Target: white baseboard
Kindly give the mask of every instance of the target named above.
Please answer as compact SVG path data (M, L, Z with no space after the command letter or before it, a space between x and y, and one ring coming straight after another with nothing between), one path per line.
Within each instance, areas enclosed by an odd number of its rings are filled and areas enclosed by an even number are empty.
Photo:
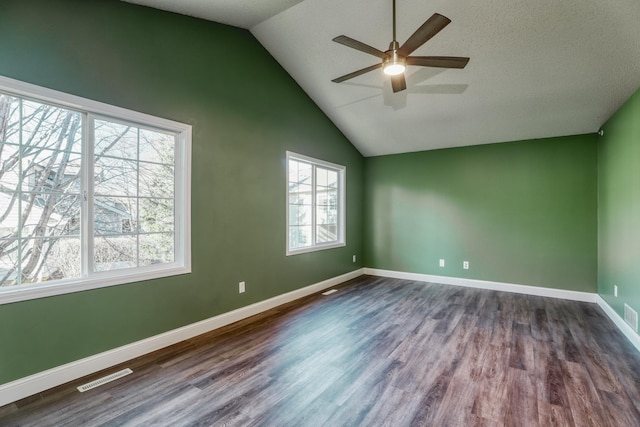
M634 331L614 309L598 294L596 300L597 303L618 328L627 338L635 347L640 352L640 335Z
M480 280L431 275L426 274L402 272L368 268L364 268L364 274L385 277L452 285L524 294L572 300L577 301L595 303L597 294L593 293L524 285L497 282Z
M617 327L634 346L640 353L640 337L624 320L602 297L596 293L592 293L531 286L469 279L413 273L402 272L369 268L365 268L363 273L368 275L426 282L451 285L494 290L571 300L598 304Z
M0 385L0 406L2 406L110 367L216 329L298 299L363 275L363 268L348 273L317 283L204 320L129 344L72 362L7 383Z
M614 323L636 348L640 351L640 338L608 304L603 298L594 293L583 292L531 286L478 280L367 268L363 268L299 289L176 329L123 346L7 383L0 385L0 406L2 406L110 367L216 329L336 285L364 274L377 276L486 289L580 301L584 302L597 303Z

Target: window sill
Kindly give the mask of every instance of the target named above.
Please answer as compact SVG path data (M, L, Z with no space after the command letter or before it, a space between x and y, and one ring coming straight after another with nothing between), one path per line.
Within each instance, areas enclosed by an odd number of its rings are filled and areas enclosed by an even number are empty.
M152 266L145 270L137 269L135 273L129 272L115 275L112 271L109 275L103 275L97 274L91 278L71 279L52 282L45 282L29 285L11 286L0 288L0 305L41 298L54 296L100 288L155 279L191 273L190 266L168 265L160 267Z
M318 245L310 247L303 248L292 250L287 250L286 256L290 256L307 253L314 252L341 247L345 247L347 243L343 242L335 243L323 245Z

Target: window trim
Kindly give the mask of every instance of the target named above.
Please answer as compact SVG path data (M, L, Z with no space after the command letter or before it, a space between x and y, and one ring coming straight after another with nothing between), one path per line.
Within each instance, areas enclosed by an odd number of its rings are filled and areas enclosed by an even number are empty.
M83 138L88 138L91 131L88 126L89 120L97 117L115 121L124 121L146 128L150 127L176 134L175 173L174 189L176 189L174 197L175 213L174 223L175 243L173 263L102 272L93 272L90 277L58 280L4 288L0 287L0 305L22 301L154 279L191 273L191 160L192 126L182 123L111 105L5 77L0 75L0 90L8 94L39 102L43 102L79 112L84 115ZM93 166L82 163L83 187L89 182ZM88 209L83 209L81 217L83 232L88 232ZM84 239L81 248L84 253L89 253Z
M286 241L286 256L301 254L346 246L346 166L333 163L308 156L289 151L286 151L285 164L286 218L286 225L285 229ZM338 238L336 242L321 243L298 249L290 249L289 242L290 223L289 192L289 159L304 161L311 164L336 170L338 174ZM312 226L314 230L317 225L315 219L316 202L315 197L315 178L314 176L312 190L314 195L312 209L314 219Z

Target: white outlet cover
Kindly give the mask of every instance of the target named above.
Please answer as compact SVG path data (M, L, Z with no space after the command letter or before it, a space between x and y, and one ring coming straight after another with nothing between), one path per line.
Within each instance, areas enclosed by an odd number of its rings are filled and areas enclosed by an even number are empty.
M614 285L614 297L617 297L618 295L618 289L617 285Z
M464 261L463 264L463 269L469 269L469 263L468 261Z
M440 259L439 262L439 266L441 267L445 267L445 259Z

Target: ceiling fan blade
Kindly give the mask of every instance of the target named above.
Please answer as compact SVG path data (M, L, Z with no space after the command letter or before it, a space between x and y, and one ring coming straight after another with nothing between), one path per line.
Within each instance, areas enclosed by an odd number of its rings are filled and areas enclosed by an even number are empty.
M382 59L386 57L385 53L373 47L361 42L346 36L342 35L334 38L333 41L344 45L363 52L376 56Z
M399 53L403 56L407 56L427 41L433 37L451 22L450 19L442 15L435 13L416 30L399 49Z
M339 83L343 82L350 79L366 73L382 67L382 64L380 63L353 72L337 78L332 80L332 82Z
M394 93L401 91L406 89L406 83L405 79L404 74L399 74L397 75L391 76L392 89Z
M442 68L456 68L461 69L465 67L469 61L470 58L466 57L435 56L410 56L406 58L407 65L424 66Z

